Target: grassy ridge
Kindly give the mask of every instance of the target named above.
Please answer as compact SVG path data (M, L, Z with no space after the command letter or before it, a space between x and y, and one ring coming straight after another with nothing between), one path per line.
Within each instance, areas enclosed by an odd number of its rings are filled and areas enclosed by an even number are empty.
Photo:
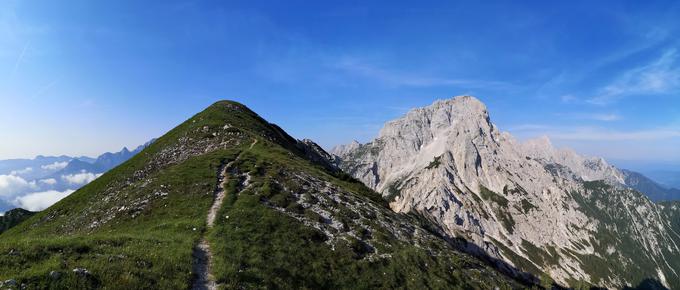
M227 197L214 227L207 234L215 255L214 274L226 287L241 286L256 288L417 288L462 289L517 288L518 284L467 255L462 254L422 228L411 218L391 212L379 195L344 174L327 171L321 166L302 158L292 138L245 107L233 102L219 102L169 132L139 154L63 200L0 236L0 281L14 279L33 288L68 289L184 289L192 285L192 249L206 230L205 220L217 186L217 169L241 154L230 175ZM329 230L326 219L302 204L301 200L319 205L332 203L332 219L343 225L338 229L331 229L334 238L302 221L318 221ZM252 178L250 186L241 191L239 180L233 173L248 173ZM77 268L88 269L86 274L72 272ZM306 176L314 181L299 181L297 176ZM253 139L259 139L258 145L248 149ZM338 200L328 198L334 194Z

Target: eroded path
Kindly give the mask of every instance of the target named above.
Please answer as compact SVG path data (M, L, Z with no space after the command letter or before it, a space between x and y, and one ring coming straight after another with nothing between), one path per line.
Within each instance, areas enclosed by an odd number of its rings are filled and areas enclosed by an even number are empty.
M193 254L193 272L197 274L191 288L193 290L215 290L219 288L211 269L213 259L213 255L211 251L209 242L204 234L199 243L194 249ZM206 220L207 228L209 229L213 228L219 210L222 206L226 193L225 187L228 182L228 174L233 164L239 160L243 152L241 152L234 160L222 166L218 170L218 185L215 191L215 199L208 213ZM253 143L250 144L249 149L251 149L257 144L258 140L254 139Z

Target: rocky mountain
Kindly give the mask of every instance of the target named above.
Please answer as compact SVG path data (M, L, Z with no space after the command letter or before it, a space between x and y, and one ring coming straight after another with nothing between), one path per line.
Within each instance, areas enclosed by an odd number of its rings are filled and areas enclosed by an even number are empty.
M74 157L66 156L42 156L40 155L33 159L14 159L0 160L0 175L19 175L26 179L32 180L41 178L53 173L62 168L70 161L74 159Z
M216 103L169 132L123 164L113 169L59 202L0 235L0 281L29 288L88 289L239 289L243 288L366 289L372 288L451 289L517 289L532 286L530 281L514 278L492 268L494 258L480 259L463 252L446 238L441 228L418 215L393 212L380 195L337 169L327 159L330 155L311 141L298 141L241 104L224 101Z
M80 173L84 171L96 174L103 173L123 163L150 145L155 140L152 140L140 146L131 151L125 146L120 152L107 152L100 155L95 159L90 162L89 160L82 160L82 158L72 158L65 167L49 177L59 178L60 176Z
M623 169L622 171L625 177L625 184L647 195L651 200L656 202L661 201L667 201L680 200L680 189L672 188L668 188L662 185L661 185L640 173Z
M13 227L27 219L36 213L21 209L15 209L4 213L0 218L0 234L9 229Z
M556 149L547 138L520 142L494 125L484 104L469 95L436 102L430 106L412 110L403 117L386 123L376 139L365 144L354 143L335 148L336 161L342 169L386 197L395 212L418 214L442 228L448 238L463 238L472 244L471 249L507 262L518 271L528 271L543 279L553 279L561 284L579 288L593 286L616 288L640 285L662 285L669 288L680 288L680 230L677 223L672 223L662 207L627 185L626 174L600 158L584 157L568 149Z

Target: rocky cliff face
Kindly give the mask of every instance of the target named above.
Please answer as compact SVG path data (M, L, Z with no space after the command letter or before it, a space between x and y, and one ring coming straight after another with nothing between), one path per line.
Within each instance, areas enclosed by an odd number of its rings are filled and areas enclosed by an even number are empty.
M547 137L520 143L508 133L500 131L491 121L485 105L473 97L464 96L436 102L428 107L414 109L401 118L387 123L376 139L366 144L353 143L333 150L340 167L387 198L393 210L400 212L417 212L441 226L449 236L465 238L490 255L510 263L519 269L543 276L549 276L561 283L575 286L586 284L612 287L633 286L646 278L656 279L667 287L680 288L680 261L680 250L676 244L680 239L657 206L639 193L626 187L624 174L601 158L586 158L570 150L553 148Z

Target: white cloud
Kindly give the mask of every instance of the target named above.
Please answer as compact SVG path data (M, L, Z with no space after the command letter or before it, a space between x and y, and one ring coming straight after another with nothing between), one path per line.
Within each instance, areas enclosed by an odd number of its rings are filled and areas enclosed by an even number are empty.
M15 196L19 194L28 190L33 190L37 189L37 184L33 181L29 182L22 178L18 176L14 175L0 175L0 197L8 197Z
M53 171L58 170L65 168L68 164L69 163L65 161L63 162L57 162L50 164L46 165L42 165L41 168L44 170L49 170Z
M653 95L673 93L680 91L680 68L677 62L678 57L676 50L669 50L654 62L638 67L629 70L625 72L608 85L600 89L596 96L588 100L589 104L604 105L617 101L621 98L633 95Z
M74 190L67 190L62 192L58 191L51 190L49 191L32 193L19 197L14 200L14 204L18 207L31 211L41 211L59 201L74 192Z
M69 183L70 184L79 185L83 185L89 183L97 178L103 174L96 174L84 171L80 171L82 172L76 174L62 175L62 179Z
M47 179L43 179L39 180L39 183L49 185L55 185L57 182L57 180L53 178L49 178Z
M17 170L11 171L10 175L21 175L29 173L33 171L33 168L31 167L26 167L26 168L19 170Z

